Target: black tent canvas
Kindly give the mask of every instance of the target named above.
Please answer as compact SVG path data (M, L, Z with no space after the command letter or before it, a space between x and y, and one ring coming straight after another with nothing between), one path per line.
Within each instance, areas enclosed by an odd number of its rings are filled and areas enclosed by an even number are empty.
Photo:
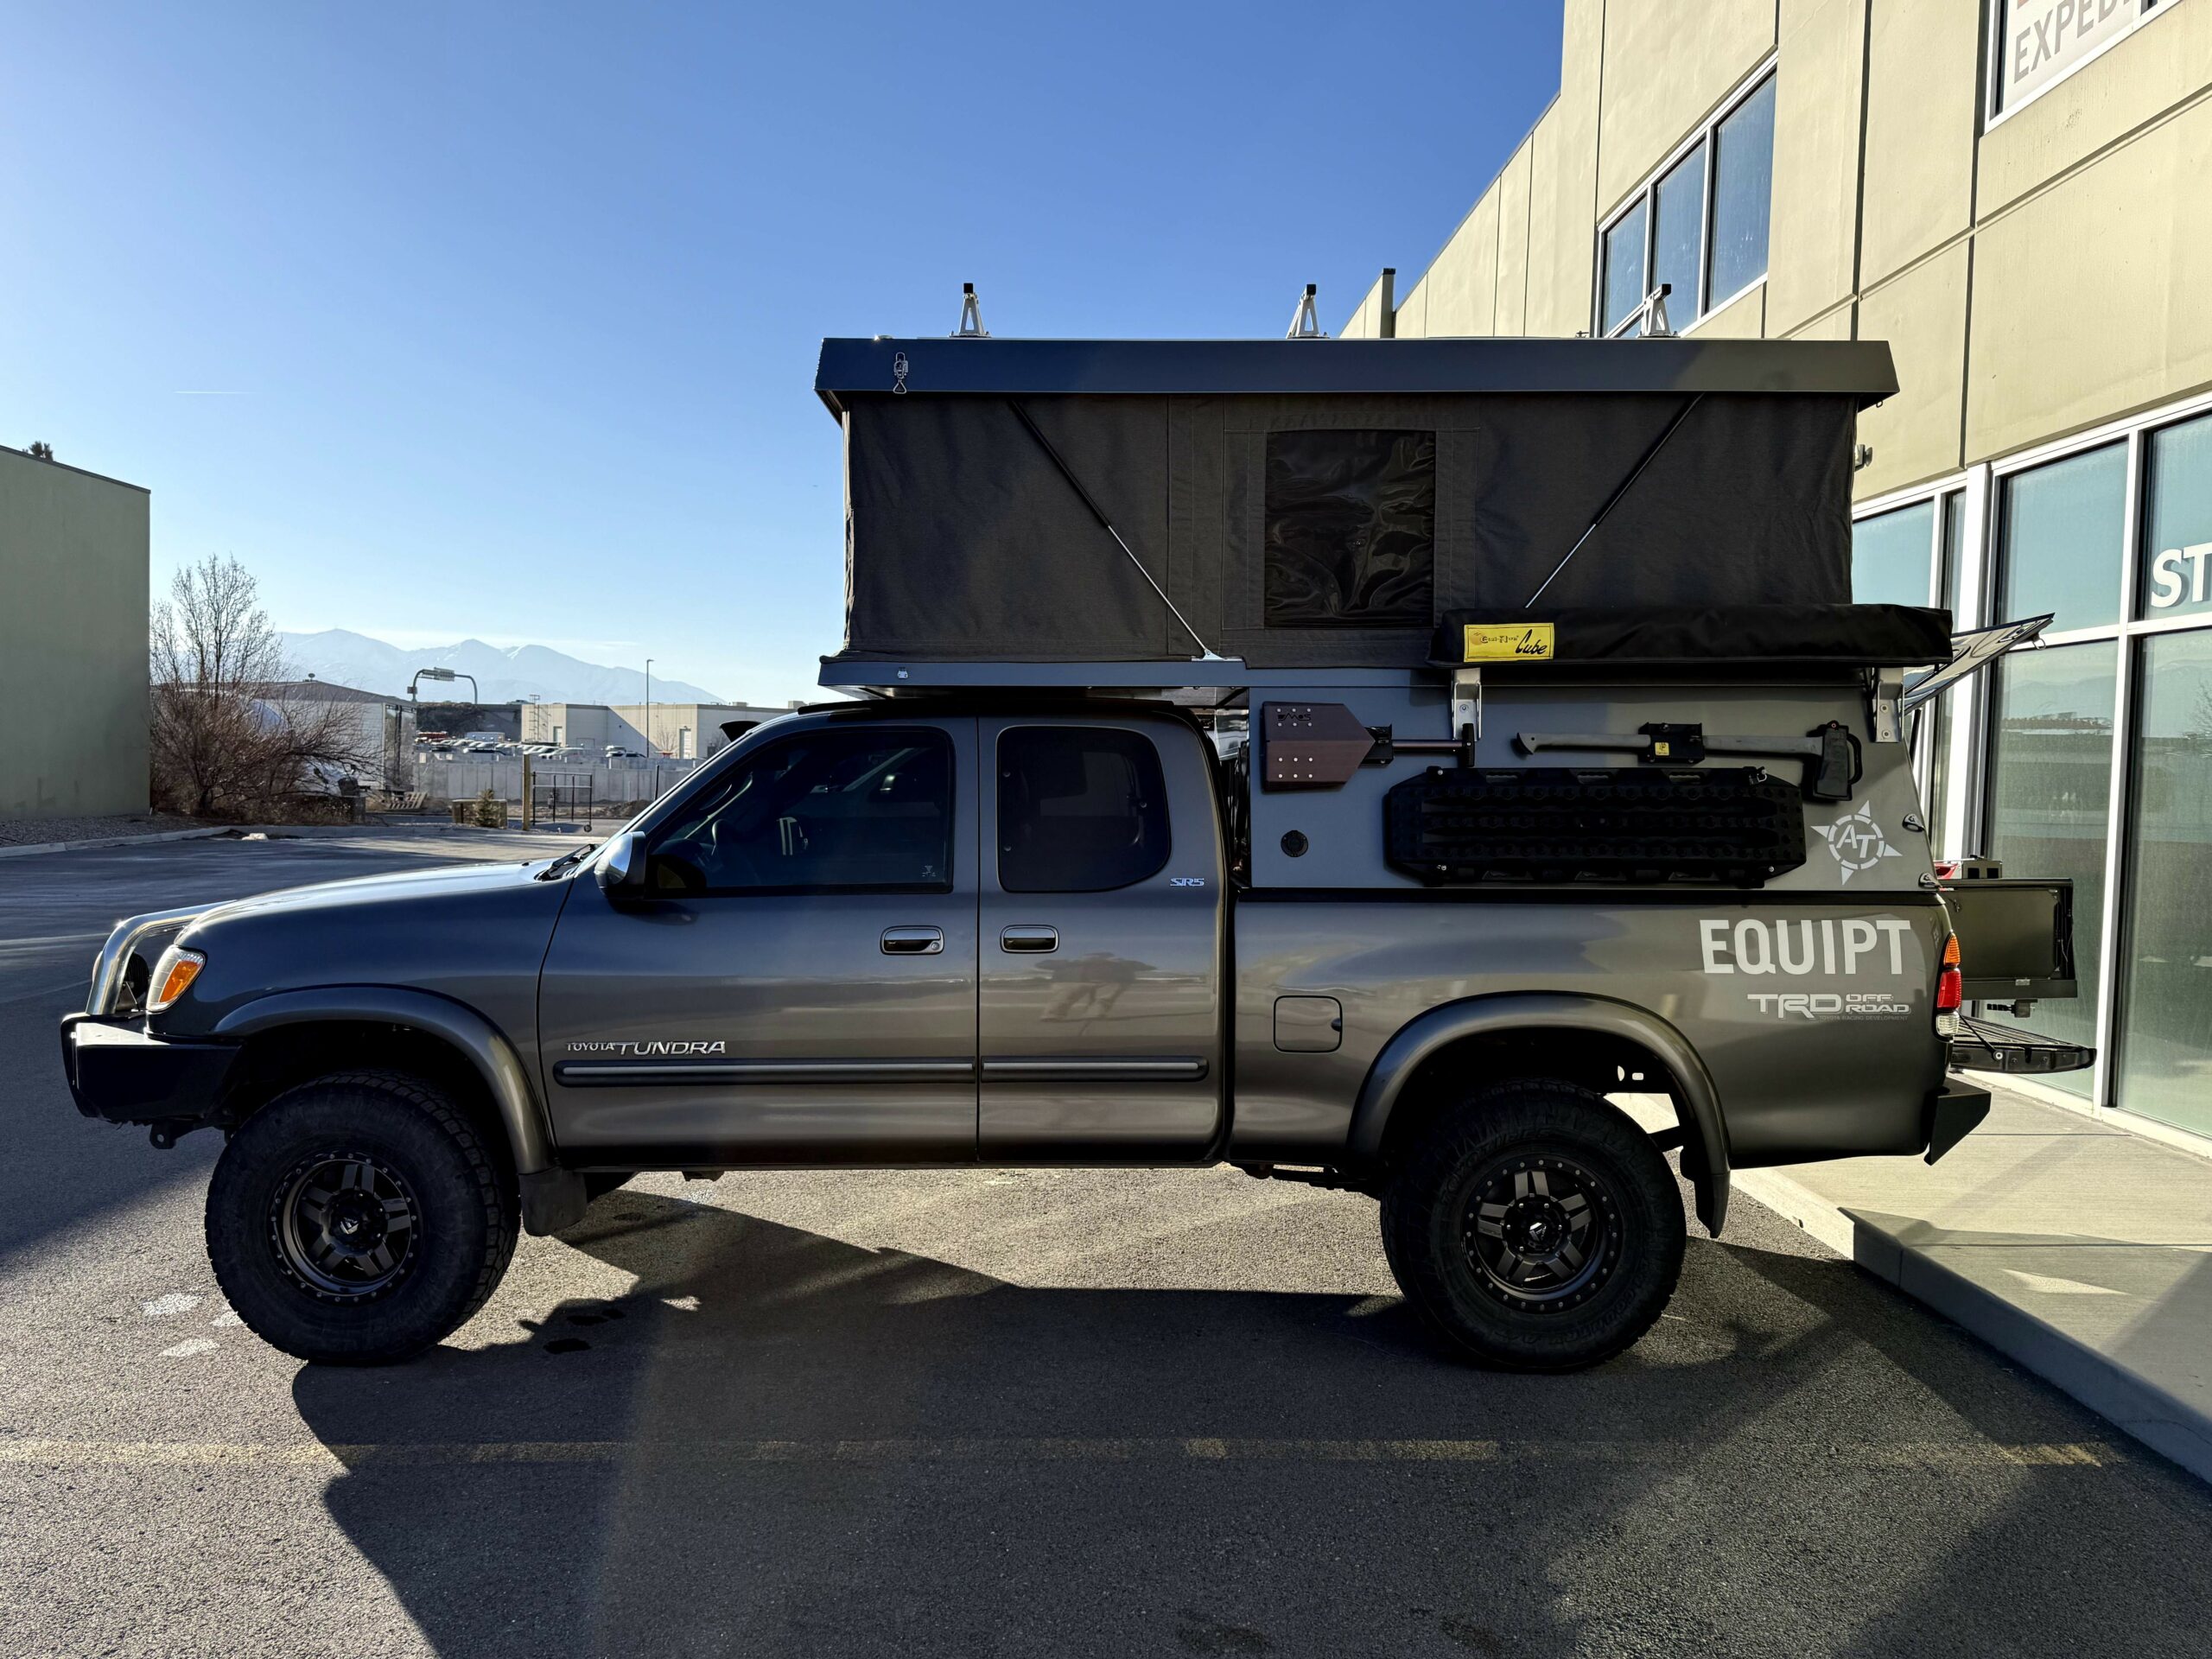
M1204 645L1257 665L1411 665L1427 660L1433 627L1447 611L1513 615L1538 593L1548 608L1842 604L1850 599L1849 476L1856 410L1896 389L1886 346L1855 342L1501 340L1101 342L959 340L825 341L817 390L846 427L849 658L1102 661L1192 657Z

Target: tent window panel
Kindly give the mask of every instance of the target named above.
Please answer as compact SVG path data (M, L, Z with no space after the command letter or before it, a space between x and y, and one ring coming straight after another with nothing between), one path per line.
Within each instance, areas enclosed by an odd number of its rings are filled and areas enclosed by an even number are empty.
M1432 619L1435 527L1435 435L1433 431L1322 430L1270 432L1267 443L1264 541L1264 620L1268 626L1429 627Z

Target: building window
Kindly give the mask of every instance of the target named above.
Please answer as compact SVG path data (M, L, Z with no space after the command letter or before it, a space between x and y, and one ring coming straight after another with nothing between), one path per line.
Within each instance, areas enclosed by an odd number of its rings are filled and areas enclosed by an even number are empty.
M2212 414L2152 433L2146 440L2145 530L2138 582L2138 619L2153 620L2212 612Z
M2093 1044L2101 963L2101 945L2119 661L2117 642L2102 640L2010 654L1997 667L1990 752L1986 846L2009 874L2070 878L2074 884L2074 939L2079 998L2042 1001L2016 1023L2064 1041ZM2052 1084L2080 1095L2090 1092L2090 1072L2051 1073Z
M1928 786L1925 804L1931 847L1947 847L1950 824L1948 807L1952 767L1951 753L1955 698L1961 693L1937 697L1925 716ZM1959 603L1966 511L1965 491L1954 489L1941 499L1936 600L1938 607L1953 613L1954 632L1961 630L1955 613Z
M2122 441L2045 464L2003 480L1999 540L2000 620L2012 620L2051 613L2050 634L2113 624L2120 619L2120 570L2126 496L2127 445Z
M1669 321L1673 317L1675 296L1700 296L1705 233L1706 147L1702 142L1662 179L1653 192L1654 213L1649 290L1665 284L1669 289ZM1702 314L1702 304L1693 307L1693 315Z
M1713 194L1712 272L1707 305L1719 304L1764 276L1767 271L1776 83L1770 76L1721 123L1715 136L1715 185Z
M1936 505L1931 499L1859 521L1853 525L1852 552L1852 597L1855 603L1888 603L1925 606L1929 593Z
M1643 331L1637 314L1647 297L1664 283L1669 325L1678 332L1763 277L1767 269L1775 81L1770 71L1728 105L1642 187L1602 232L1599 288L1601 333L1631 335Z
M1639 196L1634 207L1607 231L1604 238L1603 274L1601 281L1604 332L1610 335L1634 315L1644 298L1647 215L1644 200ZM1641 332L1640 324L1632 324L1623 332L1630 336Z

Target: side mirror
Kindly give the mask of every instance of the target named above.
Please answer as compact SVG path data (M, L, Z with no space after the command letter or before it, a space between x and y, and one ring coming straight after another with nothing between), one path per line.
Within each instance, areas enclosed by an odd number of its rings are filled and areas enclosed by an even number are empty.
M640 891L645 887L647 860L643 842L636 832L624 831L613 837L598 863L595 874L602 889L610 893Z

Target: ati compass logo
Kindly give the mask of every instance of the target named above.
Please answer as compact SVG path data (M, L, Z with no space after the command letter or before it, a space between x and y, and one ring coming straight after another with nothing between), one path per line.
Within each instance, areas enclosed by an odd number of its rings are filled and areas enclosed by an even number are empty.
M1817 831L1826 841L1840 868L1841 883L1847 885L1854 874L1871 869L1882 859L1899 855L1872 817L1871 805L1866 805L1826 826L1819 826Z

